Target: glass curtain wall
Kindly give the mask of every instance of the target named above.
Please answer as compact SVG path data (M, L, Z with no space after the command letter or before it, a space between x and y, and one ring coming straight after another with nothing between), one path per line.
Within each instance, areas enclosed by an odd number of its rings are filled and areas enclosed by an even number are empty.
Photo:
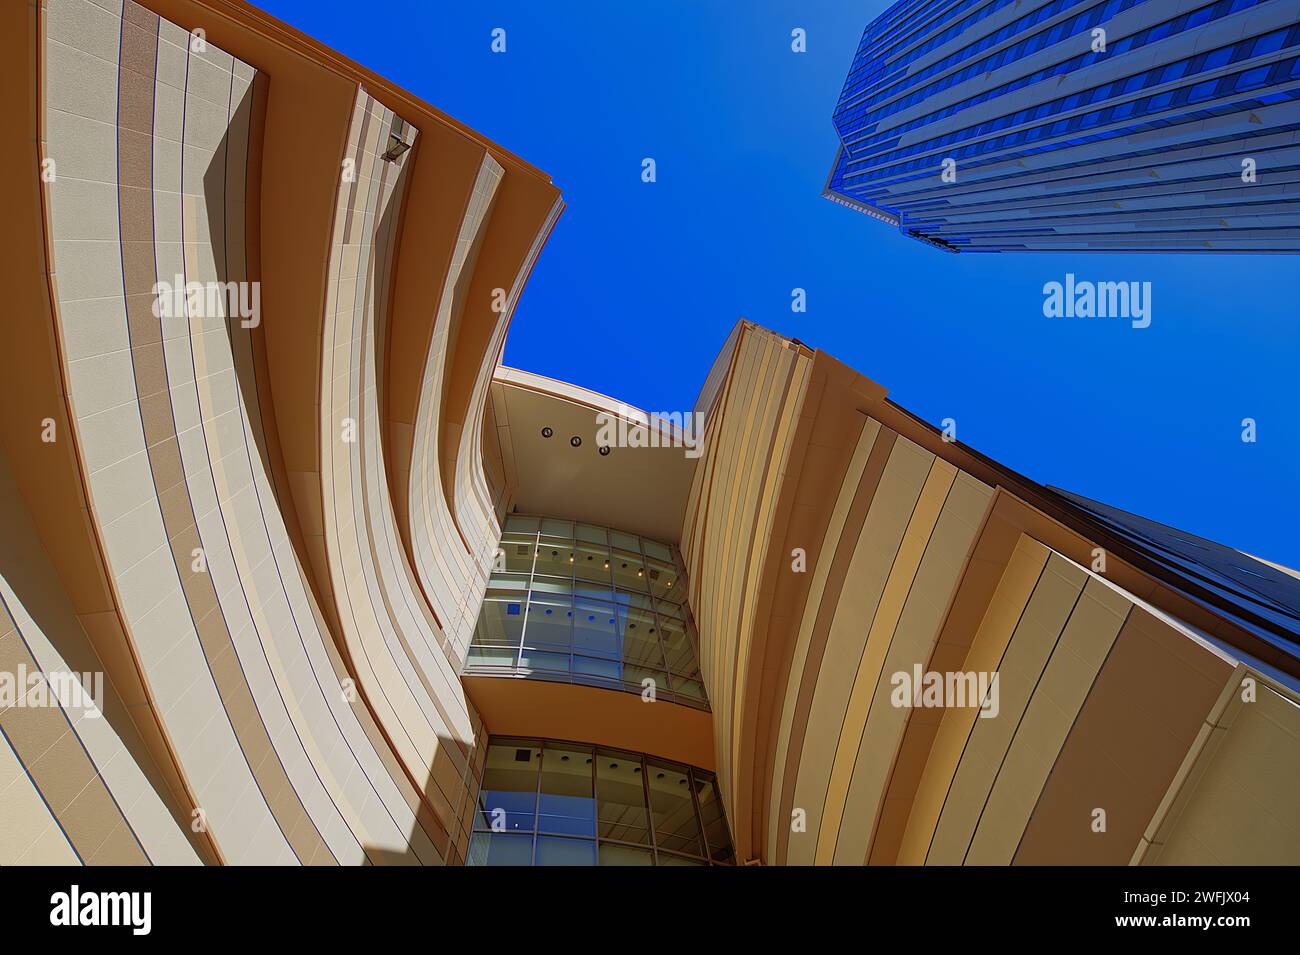
M685 606L686 588L680 564L671 546L604 527L560 520L512 515L507 521L466 663L466 673L517 675L606 686L641 693L652 684L656 698L708 708Z
M476 810L467 865L685 865L735 864L729 836L713 773L644 755L567 742L494 738L490 743Z

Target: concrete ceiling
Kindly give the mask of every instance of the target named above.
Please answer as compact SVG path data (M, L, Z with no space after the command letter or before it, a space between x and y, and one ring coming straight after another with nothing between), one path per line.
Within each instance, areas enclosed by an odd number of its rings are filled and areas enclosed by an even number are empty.
M697 459L688 457L683 447L612 447L608 456L599 454L597 413L617 414L632 422L647 420L645 413L597 393L545 377L502 366L497 369L492 388L492 402L508 483L514 487L514 512L585 521L612 527L671 544L678 543L687 499ZM574 448L569 439L580 436L582 444ZM547 426L554 432L548 439L541 434Z

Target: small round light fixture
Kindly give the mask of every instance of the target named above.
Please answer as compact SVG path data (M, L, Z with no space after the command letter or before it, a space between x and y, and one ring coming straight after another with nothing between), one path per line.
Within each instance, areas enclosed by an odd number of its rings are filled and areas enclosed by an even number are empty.
M551 427L547 426L542 428L541 433L544 438L548 438L552 437L554 433Z
M576 448L581 446L582 442L581 437L575 435L570 438L570 443L572 447Z
M610 446L604 445L599 448L599 454L602 456L608 456L611 450Z

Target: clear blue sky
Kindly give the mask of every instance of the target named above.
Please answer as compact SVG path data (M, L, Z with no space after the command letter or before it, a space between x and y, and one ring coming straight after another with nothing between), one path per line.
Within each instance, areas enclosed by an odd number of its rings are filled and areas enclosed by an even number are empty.
M883 0L478 0L254 0L265 9L452 114L550 174L568 203L517 308L506 349L506 363L584 386L650 410L689 410L718 348L741 315L830 353L890 389L890 397L926 420L956 419L958 439L1036 480L1057 485L1293 567L1300 567L1300 258L1283 256L951 255L931 250L882 224L819 198L837 145L830 117L862 30L888 3ZM1044 318L1042 286L1069 271L1081 279L1151 281L1153 324L1137 331L1126 323ZM658 182L645 185L639 176L643 157L657 160ZM808 312L791 313L791 289L807 289ZM790 31L807 30L808 53L790 52ZM1241 442L1241 419L1258 421L1257 443ZM507 53L491 53L491 30L506 29Z

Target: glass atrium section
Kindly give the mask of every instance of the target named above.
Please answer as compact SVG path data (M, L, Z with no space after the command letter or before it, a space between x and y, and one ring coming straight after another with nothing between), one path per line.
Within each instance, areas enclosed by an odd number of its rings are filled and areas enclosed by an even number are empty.
M522 676L595 685L641 693L652 679L656 698L704 709L708 708L685 607L686 587L675 552L667 545L602 527L567 521L511 515L507 521L466 662L466 674Z
M490 743L477 805L467 865L734 865L733 852L713 773L643 755L565 742L494 738Z

